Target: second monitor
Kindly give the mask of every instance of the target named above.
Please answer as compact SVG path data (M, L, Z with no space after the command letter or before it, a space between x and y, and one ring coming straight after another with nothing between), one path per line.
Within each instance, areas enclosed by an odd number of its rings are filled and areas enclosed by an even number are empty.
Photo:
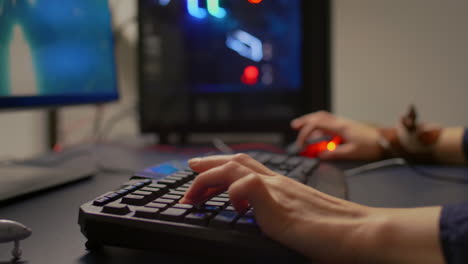
M329 57L330 5L328 0L313 1L297 0L186 0L182 1L160 0L139 0L140 39L139 54L141 131L149 133L158 133L164 139L167 134L173 132L185 133L198 132L280 132L285 133L290 130L289 121L295 117L313 111L330 108Z

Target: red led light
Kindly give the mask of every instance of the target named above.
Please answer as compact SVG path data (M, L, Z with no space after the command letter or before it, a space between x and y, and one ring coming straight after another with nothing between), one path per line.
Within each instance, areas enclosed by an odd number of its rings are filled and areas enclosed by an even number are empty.
M244 70L243 74L241 77L242 84L243 83L249 85L255 85L258 81L260 73L259 69L255 66L247 66Z
M258 4L262 2L264 0L248 0L249 3L254 4Z

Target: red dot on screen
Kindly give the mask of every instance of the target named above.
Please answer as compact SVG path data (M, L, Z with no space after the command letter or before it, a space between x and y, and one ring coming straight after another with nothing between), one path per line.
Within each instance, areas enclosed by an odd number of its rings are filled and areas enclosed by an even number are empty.
M262 2L264 0L248 0L248 2L254 4L258 4Z
M258 83L258 79L260 74L259 69L255 66L247 66L244 70L243 74L241 77L242 84L243 83L249 85L254 85Z
M249 66L245 68L244 73L246 77L247 78L251 79L258 78L259 74L259 69L257 67L253 66Z

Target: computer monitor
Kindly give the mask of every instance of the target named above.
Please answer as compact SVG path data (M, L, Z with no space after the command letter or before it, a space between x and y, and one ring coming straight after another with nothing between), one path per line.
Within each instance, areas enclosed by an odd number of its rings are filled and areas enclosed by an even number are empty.
M100 103L116 100L118 96L114 58L114 49L111 22L111 15L107 1L82 0L0 0L0 109L51 107L89 103Z
M295 117L313 111L330 109L330 33L330 4L328 0L139 0L139 33L140 123L142 132L157 133L163 136L173 132L290 132L289 121Z
M0 109L46 108L51 109L67 105L88 104L98 104L118 99L114 54L113 35L110 10L107 1L101 0L0 0ZM82 155L87 161L76 165L70 157L63 159L48 153L44 158L13 162L0 167L0 203L12 198L46 189L91 176L95 170L95 164L90 161L90 155Z

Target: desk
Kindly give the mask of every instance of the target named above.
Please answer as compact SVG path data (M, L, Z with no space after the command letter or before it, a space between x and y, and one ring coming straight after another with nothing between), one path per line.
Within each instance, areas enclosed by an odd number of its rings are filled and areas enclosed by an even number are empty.
M0 218L15 220L25 224L33 230L32 236L21 243L24 263L42 264L61 263L166 263L206 263L207 259L194 259L182 256L173 256L167 253L153 252L115 248L106 248L102 254L90 253L83 247L86 240L80 231L77 223L78 209L80 205L118 186L129 178L129 173L100 173L92 178L65 186L5 205L0 210ZM406 167L393 167L370 172L350 178L349 182L350 200L372 206L395 207L402 207L423 206L468 201L468 185L457 184L435 180L417 174L412 170ZM111 167L117 167L133 169L137 170L164 161L180 158L180 156L168 154L159 154L152 152L144 153L113 147L100 147L97 152L104 165ZM430 172L468 178L468 168L454 168L432 167ZM10 263L12 243L0 244L0 264Z

